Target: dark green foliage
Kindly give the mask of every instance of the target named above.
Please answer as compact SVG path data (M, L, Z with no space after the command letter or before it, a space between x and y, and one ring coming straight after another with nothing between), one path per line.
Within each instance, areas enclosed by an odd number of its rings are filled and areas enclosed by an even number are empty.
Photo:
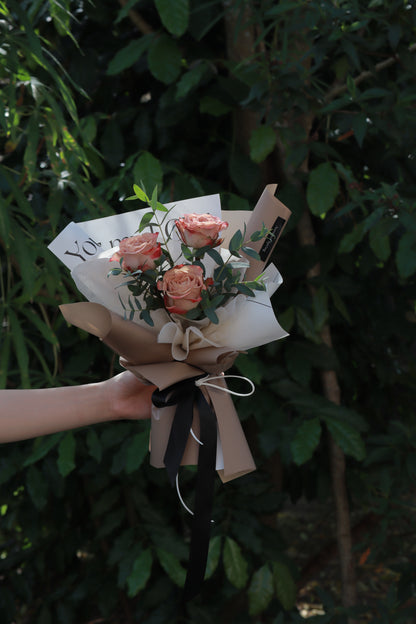
M163 203L221 191L224 208L252 208L265 184L279 182L278 197L294 211L274 256L285 281L273 299L281 322L291 337L240 356L235 369L257 383L255 398L237 400L239 410L259 471L216 488L214 526L204 593L183 613L180 602L189 542L189 522L163 472L147 466L147 424L119 423L2 446L0 465L0 622L23 624L85 623L96 620L111 623L225 622L285 624L304 621L295 608L296 585L302 574L289 552L300 545L287 543L279 531L279 514L286 502L303 499L325 503L331 498L327 440L328 430L346 454L351 507L361 516L371 514L375 529L357 537L357 553L370 549L370 562L393 569L389 588L369 607L362 596L357 618L369 613L372 622L405 622L414 585L415 553L404 546L399 527L414 542L416 455L415 415L416 129L414 66L415 7L413 2L275 1L243 2L142 0L123 3L73 0L10 0L0 5L0 388L36 387L83 383L105 378L119 368L108 348L63 322L57 305L80 299L67 272L47 249L47 245L66 224L130 210L133 182L149 190L158 185ZM319 595L327 615L316 616L316 622L346 622L339 598L324 591ZM341 387L342 407L323 397L320 373L335 370ZM229 48L254 25L253 47L245 63L235 59ZM305 211L311 214L317 245L298 246L297 228ZM189 468L182 476L183 497L191 499L195 474ZM322 342L322 330L330 325L333 348ZM311 278L309 271L320 263L320 274Z

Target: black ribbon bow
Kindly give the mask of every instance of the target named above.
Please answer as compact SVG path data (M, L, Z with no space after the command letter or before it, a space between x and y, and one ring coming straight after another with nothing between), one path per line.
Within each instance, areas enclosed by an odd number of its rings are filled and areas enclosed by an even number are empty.
M192 424L195 405L199 416L200 431L199 440L203 444L199 445L198 465L196 481L195 504L192 528L189 561L184 591L184 601L189 600L199 593L204 579L208 552L214 491L217 439L217 422L215 412L206 399L201 389L195 382L206 375L201 375L178 382L161 391L157 389L152 396L152 403L159 408L176 405L176 410L164 459L170 481L174 487Z

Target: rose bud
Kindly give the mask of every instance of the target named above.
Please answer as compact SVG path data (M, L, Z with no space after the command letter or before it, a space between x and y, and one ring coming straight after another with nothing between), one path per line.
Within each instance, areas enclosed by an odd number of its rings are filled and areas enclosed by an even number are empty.
M188 311L198 306L201 299L201 291L206 289L203 278L203 271L200 266L190 265L178 265L167 271L164 275L162 280L157 283L158 289L163 292L164 300L164 305L169 313L185 314Z
M110 261L120 261L122 257L122 269L133 272L139 269L143 271L155 268L155 262L161 255L161 244L157 242L158 233L144 233L123 239L120 243L119 250L111 257Z
M187 214L175 221L176 226L179 232L181 238L185 245L195 249L207 246L215 247L222 243L222 239L218 238L221 231L228 227L228 223L215 216L208 214L193 214Z

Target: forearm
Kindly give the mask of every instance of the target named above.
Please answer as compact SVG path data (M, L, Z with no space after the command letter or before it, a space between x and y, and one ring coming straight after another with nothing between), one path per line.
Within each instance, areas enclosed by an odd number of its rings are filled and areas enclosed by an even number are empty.
M116 417L105 382L86 385L45 389L23 390L0 390L0 442L8 442L35 437L56 432L89 425L110 420Z

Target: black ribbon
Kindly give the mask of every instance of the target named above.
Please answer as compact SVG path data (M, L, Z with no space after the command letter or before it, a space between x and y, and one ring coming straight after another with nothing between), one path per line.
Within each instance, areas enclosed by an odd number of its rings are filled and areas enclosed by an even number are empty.
M203 443L199 445L198 465L196 481L195 504L191 536L189 563L184 592L184 601L189 600L199 593L205 574L209 543L214 490L217 440L217 424L215 412L205 398L201 388L194 383L206 375L201 375L181 381L161 391L157 389L152 396L152 403L159 408L175 405L177 406L164 459L170 481L174 487L192 424L194 407L196 405L199 417L200 429L199 439Z

